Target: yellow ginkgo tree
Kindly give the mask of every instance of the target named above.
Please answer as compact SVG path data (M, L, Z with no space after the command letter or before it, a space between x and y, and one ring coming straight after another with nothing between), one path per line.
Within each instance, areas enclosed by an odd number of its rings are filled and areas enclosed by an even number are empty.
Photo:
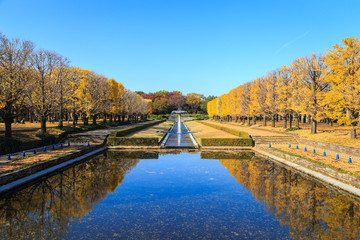
M278 95L276 101L278 108L279 114L281 114L283 119L283 128L287 128L287 117L289 117L290 127L291 128L292 119L291 116L292 116L291 103L290 99L292 98L291 79L290 69L286 66L282 66L280 70L278 72L277 91Z
M332 119L337 119L340 124L346 123L353 126L351 133L352 138L356 137L355 127L359 121L359 116L358 118L360 107L360 42L358 38L353 37L351 38L346 38L342 40L342 45L337 44L333 46L333 49L328 50L324 57L327 68L323 70L325 75L325 80L331 88L326 94L325 100L327 113Z
M312 54L308 57L301 57L297 59L292 62L292 78L296 81L298 81L299 85L303 92L303 101L298 103L302 110L303 114L311 114L311 133L313 134L317 133L317 125L318 121L325 117L324 113L323 104L324 93L328 90L328 84L324 81L323 72L325 68L325 64L320 55Z

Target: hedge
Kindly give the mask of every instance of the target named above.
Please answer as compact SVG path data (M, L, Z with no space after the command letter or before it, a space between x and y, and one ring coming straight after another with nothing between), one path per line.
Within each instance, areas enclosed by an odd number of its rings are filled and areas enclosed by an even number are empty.
M113 161L117 161L125 159L158 159L159 154L158 152L140 151L120 151L112 150L106 152L107 160Z
M142 130L151 126L164 122L166 120L161 120L163 121L154 121L147 123L131 127L115 131L112 131L109 136L110 137L122 137L134 132L141 130Z
M107 138L107 145L114 146L158 146L159 144L159 138L143 137L111 137L111 136Z
M50 145L55 143L56 141L56 136L52 134L46 133L39 133L35 135L40 138L42 142L43 145Z
M202 138L201 141L201 145L204 146L253 146L253 143L251 138Z
M216 129L224 131L236 136L244 138L250 138L249 134L245 132L240 131L230 128L224 126L220 126L216 124L211 124L213 123L199 121L199 123L212 127Z
M201 157L201 159L241 159L245 160L253 159L251 158L255 155L254 152L250 151L242 152L244 151L238 151L234 153L233 151L229 152L225 151L217 152L219 151L202 151L200 155Z
M11 138L8 138L0 136L0 153L3 154L10 153L14 152L21 151L23 147L23 145L22 141Z

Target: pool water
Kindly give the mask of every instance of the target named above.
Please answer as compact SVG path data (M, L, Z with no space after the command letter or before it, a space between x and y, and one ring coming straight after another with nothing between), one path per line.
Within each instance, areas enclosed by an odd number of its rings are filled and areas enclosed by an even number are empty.
M315 238L330 239L359 239L360 213L360 206L359 202L265 159L256 156L251 152L233 153L196 153L180 152L170 153L109 151L54 175L0 199L0 234L6 239L311 239Z

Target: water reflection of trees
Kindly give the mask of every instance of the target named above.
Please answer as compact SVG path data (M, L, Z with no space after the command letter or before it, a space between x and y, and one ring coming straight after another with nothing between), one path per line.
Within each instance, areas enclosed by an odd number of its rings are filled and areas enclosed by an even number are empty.
M130 170L136 166L139 161L135 159L119 160L113 158L110 162L102 156L98 156L97 158L75 166L45 180L37 183L29 187L6 198L0 199L0 235L2 239L59 239L67 233L68 224L75 219L79 219L86 214L100 201L106 198L107 194L114 191L122 182L125 176Z
M268 162L260 160L220 160L221 164L227 168L232 176L242 185L252 193L256 200L265 203L268 211L277 217L282 225L287 224L289 227L291 236L295 239L358 239L360 236L360 203L340 194L334 192L315 182L308 180L289 170Z

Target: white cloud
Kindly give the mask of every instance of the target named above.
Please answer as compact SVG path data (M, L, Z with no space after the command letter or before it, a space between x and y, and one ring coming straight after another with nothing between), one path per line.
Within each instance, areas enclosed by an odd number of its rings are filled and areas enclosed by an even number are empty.
M274 55L276 55L282 51L284 49L288 47L297 41L303 38L308 35L309 32L305 32L294 39L284 44L278 49L276 51Z

